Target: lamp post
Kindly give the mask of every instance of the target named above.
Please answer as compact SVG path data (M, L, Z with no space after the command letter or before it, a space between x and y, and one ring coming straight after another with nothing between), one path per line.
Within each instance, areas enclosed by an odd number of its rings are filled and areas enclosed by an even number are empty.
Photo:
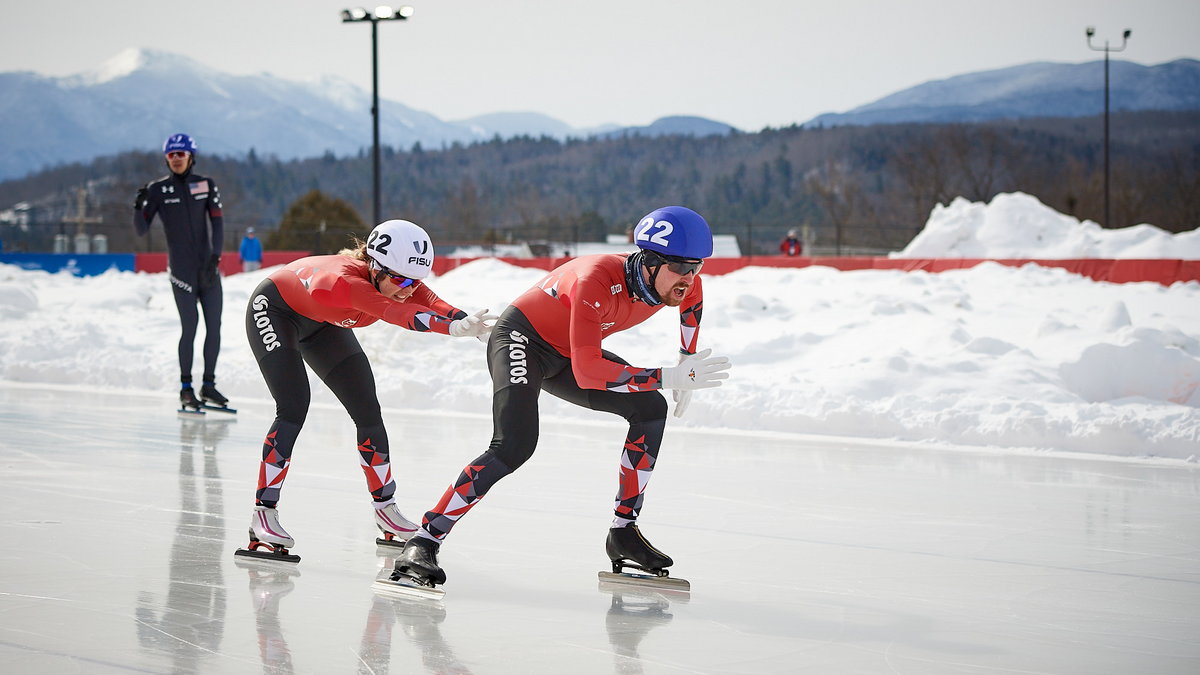
M1085 29L1089 48L1095 51L1103 51L1105 55L1104 137L1104 193L1105 227L1112 227L1110 208L1110 168L1109 145L1109 118L1110 114L1109 79L1109 53L1123 51L1126 47L1127 41L1131 34L1131 30L1124 29L1121 47L1111 47L1106 39L1103 47L1098 47L1092 44L1092 39L1095 33L1095 28L1090 26Z
M370 21L371 25L372 47L372 79L373 153L373 191L374 219L372 226L381 222L381 198L379 120L377 26L379 21L406 20L415 13L411 6L402 6L394 9L388 6L378 6L372 12L360 7L341 11L342 23Z

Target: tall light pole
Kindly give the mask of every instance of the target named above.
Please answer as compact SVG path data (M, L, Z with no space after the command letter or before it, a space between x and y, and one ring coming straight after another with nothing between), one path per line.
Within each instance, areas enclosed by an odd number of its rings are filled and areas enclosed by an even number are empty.
M371 25L372 47L372 75L373 81L372 94L373 138L373 181L374 215L373 226L381 222L381 176L380 146L378 81L377 26L379 21L406 20L414 14L413 8L409 6L394 8L387 6L378 6L372 12L360 7L341 11L342 22L360 22L369 21Z
M1103 47L1098 47L1092 44L1092 39L1095 33L1094 27L1086 27L1086 34L1089 48L1095 51L1105 51L1105 84L1104 107L1104 191L1105 227L1112 227L1110 208L1110 178L1109 133L1110 100L1109 93L1109 53L1123 51L1131 34L1131 30L1125 29L1123 33L1123 39L1120 47L1111 47L1106 39Z

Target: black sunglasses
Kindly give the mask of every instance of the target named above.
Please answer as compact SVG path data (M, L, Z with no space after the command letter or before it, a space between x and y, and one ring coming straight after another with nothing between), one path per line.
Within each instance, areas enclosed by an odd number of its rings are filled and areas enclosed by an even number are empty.
M704 260L689 259L672 256L663 255L654 251L645 250L645 261L647 265L652 267L665 265L669 271L680 276L684 276L690 273L698 273L704 264Z

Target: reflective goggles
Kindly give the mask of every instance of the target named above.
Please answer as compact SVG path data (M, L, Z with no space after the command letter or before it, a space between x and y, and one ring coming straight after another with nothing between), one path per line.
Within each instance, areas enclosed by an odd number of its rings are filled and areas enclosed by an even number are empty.
M185 151L173 151L166 153L166 157L170 159L180 159L187 158L189 154Z
M644 257L645 264L652 267L665 265L669 271L680 276L684 276L690 273L694 273L698 274L704 263L703 260L681 258L674 256L667 256L651 250L644 250Z
M376 262L372 261L372 267L376 269L381 275L386 275L389 280L401 289L407 288L417 283L417 280L398 274L381 265Z

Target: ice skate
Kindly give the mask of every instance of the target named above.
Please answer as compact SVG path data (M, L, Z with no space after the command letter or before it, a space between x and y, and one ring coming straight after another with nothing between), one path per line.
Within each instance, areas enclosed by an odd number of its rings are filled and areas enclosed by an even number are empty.
M179 413L183 414L199 416L204 415L203 405L196 397L193 388L189 386L181 389L179 397L180 403Z
M250 542L246 548L236 550L235 555L274 561L293 563L299 562L300 557L289 553L288 549L294 545L294 539L280 526L277 509L255 505L249 530Z
M200 392L200 397L202 401L202 407L207 410L212 410L234 414L236 410L228 406L228 398L224 396L217 390L213 384L207 383L202 385Z
M375 590L384 594L438 599L444 595L444 590L436 587L445 583L446 575L437 563L437 553L441 543L424 537L414 536L406 544L403 550L396 560L392 573L387 577L378 579L375 583Z
M635 524L624 527L610 529L606 543L606 551L612 565L612 572L599 572L600 580L608 582L623 583L682 591L690 590L690 583L685 579L670 578L666 568L673 564L673 560L648 542ZM637 570L642 573L626 572L626 568Z
M390 501L382 504L375 504L375 521L382 534L376 541L378 545L403 548L405 544L415 533L418 526L404 517L394 502Z

